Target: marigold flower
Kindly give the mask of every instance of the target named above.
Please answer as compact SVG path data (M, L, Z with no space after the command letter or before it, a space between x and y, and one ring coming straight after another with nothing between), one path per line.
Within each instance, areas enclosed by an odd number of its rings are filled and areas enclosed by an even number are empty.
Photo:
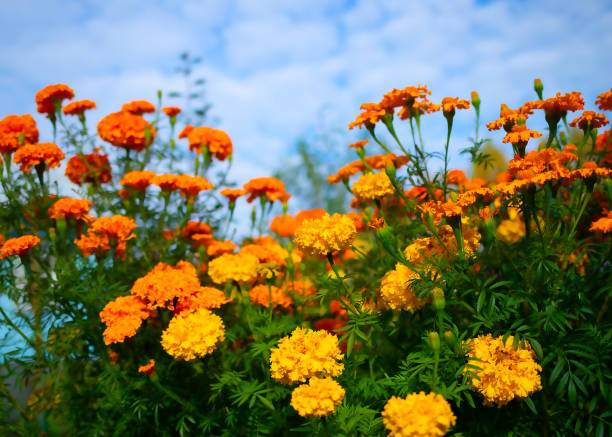
M382 100L378 105L382 108L391 111L396 108L412 107L416 108L415 103L420 100L426 99L426 96L431 94L426 85L419 85L417 86L408 86L403 89L394 89L384 95Z
M266 196L269 201L273 202L282 198L286 193L286 191L284 183L278 179L273 177L262 177L258 178L252 179L243 185L243 187L247 192L249 196L246 202L251 203L256 198Z
M31 167L41 164L46 164L47 168L51 168L58 167L65 156L61 149L56 144L50 143L39 143L37 144L27 144L19 148L13 155L13 162L20 165L20 170L25 173L29 172Z
M314 331L297 327L289 336L284 337L280 340L277 348L271 349L270 368L272 378L284 384L293 384L305 381L310 378L319 376L338 377L342 372L345 366L337 361L344 357L340 350L337 337L323 330Z
M173 303L175 299L181 299L190 296L199 292L201 285L195 267L190 263L185 261L181 261L174 267L173 267L162 262L158 263L150 272L135 281L131 289L130 293L141 298L146 302L149 309L154 309L160 307L173 309Z
M589 229L591 231L598 231L603 233L607 233L612 232L612 211L609 211L606 216L600 218L592 223Z
M456 170L452 170L448 171L446 179L448 184L452 184L461 185L465 182L467 181L467 177L465 173L461 170L454 169Z
M519 345L518 349L513 348L514 337L509 335L504 344L502 335L495 338L490 334L472 339L467 345L468 351L466 355L474 359L471 364L480 368L481 370L465 367L464 372L471 371L476 377L470 378L472 386L484 396L484 405L496 404L499 408L515 398L525 398L542 388L539 373L542 369L540 365L534 361L535 355L528 342L525 342L525 348Z
M519 108L515 110L510 109L506 104L502 104L500 111L500 118L485 125L489 131L494 130L498 130L503 127L506 132L511 132L513 127L518 123L527 120L529 115L533 114L533 109L528 106Z
M601 111L602 110L608 110L608 111L612 110L612 87L609 92L605 92L597 96L595 103Z
M208 256L213 257L225 254L230 253L236 250L237 248L236 244L229 240L221 241L216 240L210 241L207 245L207 249L206 251Z
M386 307L395 310L407 310L413 312L420 309L428 302L428 298L418 298L413 292L413 287L412 282L421 279L419 274L401 263L397 263L395 269L386 273L381 282L380 296Z
M96 108L96 104L94 101L87 99L76 101L70 103L66 105L62 108L62 112L66 115L81 115L87 110Z
M522 142L526 143L531 138L537 138L542 136L542 134L536 131L530 130L524 125L515 125L510 132L506 134L506 135L502 141L504 143L512 143L514 144Z
M297 228L298 224L297 220L291 215L287 214L276 216L270 223L270 230L276 234L281 237L293 237Z
M359 129L364 126L369 129L373 127L387 112L384 108L381 108L379 104L375 103L365 103L359 108L363 110L354 121L348 124L349 129L353 129L355 127L359 127Z
M306 220L296 229L295 234L294 242L297 248L308 254L325 256L336 251L341 251L347 249L352 244L357 232L355 225L352 219L348 216L336 213L331 216L328 214L318 219L312 219Z
M200 192L210 190L214 188L214 185L205 178L198 176L192 176L185 174L178 176L176 183L176 188L180 189L182 197L196 197Z
M210 261L208 265L208 275L215 284L224 284L229 281L235 281L240 283L245 282L250 282L256 279L258 276L257 270L260 264L258 260L255 256L250 254L239 253L237 254L224 254Z
M76 199L67 197L57 200L52 207L48 210L50 219L69 219L90 221L90 218L87 213L92 205L92 202L86 199Z
M389 437L396 437L411 436L418 437L439 437L445 435L450 428L456 424L456 418L452 411L450 404L441 395L433 393L422 392L409 394L404 398L393 396L386 403L382 413L383 423L390 432Z
M91 183L95 185L108 182L112 179L111 168L107 154L99 154L100 148L96 148L92 153L84 155L76 155L70 158L67 164L65 174L73 184Z
M173 174L164 174L158 175L152 178L151 183L160 187L162 191L168 192L175 191L179 189L179 184L180 176Z
M28 114L23 115L10 115L0 120L0 153L4 154L13 152L24 144L34 144L38 142L39 134L34 118Z
M235 202L237 198L241 197L247 194L246 190L240 189L224 188L224 189L220 191L220 194L227 198L230 202Z
M608 124L609 120L605 116L604 114L599 114L593 111L584 111L582 115L576 118L571 122L570 121L570 126L579 128L586 131L589 127L592 129L597 129Z
M49 85L38 91L35 96L35 101L37 105L37 112L44 114L50 114L55 112L55 104L60 104L65 99L71 100L74 96L74 91L68 86L64 84L58 84L54 85Z
M580 92L565 93L562 97L558 91L555 97L550 98L533 102L528 102L522 107L532 109L541 109L545 111L547 119L556 120L558 121L566 112L582 110L584 106L584 100L581 96Z
M281 289L275 286L269 286L265 284L254 286L249 292L249 298L252 303L258 304L266 308L269 308L271 303L273 308L282 307L286 309L290 308L294 301Z
M291 405L298 413L301 417L320 417L327 416L333 413L336 407L341 404L345 394L345 390L334 380L330 378L319 378L315 376L311 378L308 384L303 384L295 388L292 393L291 400Z
M134 150L138 152L143 150L153 143L156 133L155 127L139 115L124 111L112 113L101 119L97 127L98 135L102 140L110 143L114 146Z
M168 106L162 108L162 112L168 116L169 117L175 117L183 110L179 107L175 106Z
M504 242L508 244L512 244L519 241L526 235L525 223L518 217L514 219L510 219L502 220L498 226L496 230L496 234L499 240Z
M216 309L227 303L232 302L232 299L225 296L224 292L214 287L199 287L194 293L178 298L175 308L175 315L184 312L190 312L200 308L211 309Z
M361 140L353 143L348 146L349 148L353 148L357 149L360 148L364 148L365 146L369 141L368 139L364 139L366 140Z
M394 194L394 188L386 172L381 171L376 173L367 173L362 175L353 185L351 189L353 193L359 201L364 202L382 198L386 196Z
M596 151L603 154L603 155L600 161L601 164L612 164L612 139L610 139L610 129L596 136L595 149Z
M171 319L167 329L163 331L162 336L161 344L165 351L177 360L182 360L189 361L197 358L201 358L213 352L217 345L225 339L225 329L221 318L205 308L201 308L191 313L184 312L175 316Z
M218 160L222 161L233 154L233 145L231 140L227 133L221 130L208 127L198 127L191 130L188 135L189 145L190 150L202 155L202 148L207 149L211 156L214 155Z
M194 126L190 125L186 125L178 135L178 138L181 139L188 138L188 135L194 130Z
M123 176L119 182L120 184L128 187L138 191L144 191L148 186L152 184L152 180L157 175L151 171L130 171Z
M0 247L0 260L9 256L19 255L20 256L28 254L29 250L40 243L40 238L36 236L32 235L26 235L18 237L9 239L3 242L2 247Z
M134 336L144 320L150 316L150 313L146 306L145 302L137 296L130 295L119 297L113 301L108 302L105 307L100 313L100 320L107 326L103 334L106 345L123 342L126 338L130 338Z
M444 97L441 102L442 110L444 114L450 114L454 115L456 109L469 109L470 103L468 100L460 99L457 97Z
M156 109L154 105L148 101L144 100L135 100L130 102L129 102L122 105L122 111L128 112L135 115L141 115L145 113L154 113Z
M384 169L389 165L393 165L396 169L401 167L410 161L407 156L397 156L393 154L388 154L386 155L375 155L364 158L367 164L373 169ZM330 184L338 183L348 179L352 176L358 173L364 172L366 168L364 164L361 160L356 160L338 170L337 174L331 175L326 178Z
M324 217L328 213L324 209L320 208L314 208L316 209L304 210L297 213L295 217L296 221L298 225L308 219L316 219Z
M136 224L134 220L128 217L120 215L113 215L99 218L94 220L89 226L87 235L82 235L80 239L75 239L74 242L81 250L84 256L88 256L111 250L113 247L117 256L124 257L125 252L127 245L127 241L136 235L132 233L136 228Z
M153 376L155 373L155 361L154 359L150 359L149 363L145 365L139 367L138 370L139 373L144 373L149 376Z

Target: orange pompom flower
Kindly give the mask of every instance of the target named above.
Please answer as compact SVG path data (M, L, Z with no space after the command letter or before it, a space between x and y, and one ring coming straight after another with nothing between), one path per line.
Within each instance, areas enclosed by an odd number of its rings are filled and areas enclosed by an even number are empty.
M220 194L229 199L230 203L235 202L237 198L241 197L247 194L247 193L244 189L240 189L224 188L224 189L220 191Z
M103 140L117 147L139 151L143 150L153 143L156 133L155 127L144 119L142 116L125 111L108 114L98 124L97 129L99 137Z
M178 298L175 308L175 314L179 314L183 312L191 312L201 308L208 309L216 309L227 303L232 302L231 298L226 297L222 290L212 287L200 287L192 294Z
M86 199L76 199L67 197L57 200L49 210L49 217L53 219L69 219L90 221L90 218L87 213L92 205L92 202Z
M446 179L448 184L453 184L460 185L464 184L467 180L467 178L466 173L461 170L454 169L456 170L452 170L448 171Z
M113 343L121 343L127 338L133 337L138 329L142 325L142 321L148 318L150 313L144 301L137 296L130 295L119 297L113 301L108 302L103 311L100 312L100 320L107 326L103 334L106 346Z
M234 252L237 248L236 244L229 240L221 241L215 240L208 243L206 252L208 256L212 257L219 256L225 254Z
M441 102L442 110L445 116L454 116L456 109L469 109L470 103L468 100L460 99L457 97L444 97Z
M352 122L348 124L349 129L353 129L355 127L359 127L360 130L364 126L368 129L372 129L377 122L381 120L381 118L388 112L377 103L363 103L360 108L363 112L357 116L357 118Z
M582 115L576 118L571 122L570 121L570 126L579 128L585 131L590 128L591 129L596 129L603 126L608 125L609 121L604 114L599 114L593 111L584 111Z
M176 183L176 187L180 190L183 197L191 198L195 198L200 192L210 190L215 186L205 178L198 176L192 176L185 174L178 176Z
M111 250L114 247L116 256L124 257L128 239L136 237L133 233L137 226L134 220L128 217L120 215L114 215L111 217L107 216L96 219L90 224L87 235L82 235L80 239L75 239L74 242L81 250L84 256L88 256Z
M58 167L65 156L61 149L56 144L50 143L40 143L38 144L28 144L21 147L16 151L13 157L13 162L20 165L20 170L25 173L29 172L31 167L41 164L45 164L49 168Z
M369 141L368 139L364 139L366 140L361 140L351 144L347 147L352 148L358 149L360 148L364 148L365 146Z
M589 230L594 231L598 231L603 233L607 233L612 232L612 211L609 211L607 215L593 222Z
M512 128L511 132L507 133L502 142L515 144L529 141L529 139L541 137L542 135L541 133L529 129L524 125L516 125Z
M595 103L601 111L602 110L608 110L608 111L612 110L612 87L609 92L605 92L597 96Z
M233 149L232 141L226 132L209 127L197 127L190 131L187 137L189 141L189 146L190 150L200 154L202 154L202 148L207 149L210 154L215 156L218 160L222 161L232 155Z
M23 236L9 239L5 241L0 249L0 259L7 258L5 257L16 255L22 256L28 254L29 250L40 243L40 238L36 236L32 235L25 235Z
M154 113L156 109L153 104L145 100L136 100L129 102L122 105L122 111L125 111L135 115L141 115L145 113Z
M270 226L270 230L275 233L281 237L293 237L298 224L297 220L291 215L287 214L285 215L280 215L276 217L271 221Z
M194 130L194 126L190 125L186 125L178 135L178 138L181 139L188 138L188 135Z
M96 104L94 101L87 99L76 101L70 103L66 105L62 108L62 112L66 115L78 115L76 116L83 115L84 111L96 108Z
M162 108L162 112L164 112L169 118L175 117L182 111L180 107L174 106L168 106Z
M151 183L160 187L162 191L168 192L173 191L179 189L178 185L180 177L179 175L171 174L163 174L161 175L157 175L151 179Z
M60 105L63 100L66 99L71 100L74 96L74 91L68 86L64 84L57 84L51 85L45 87L36 93L35 97L35 101L37 105L37 111L40 113L49 115L55 113L55 105Z
M34 118L28 114L23 115L10 115L0 120L0 154L12 153L24 144L34 144L38 142L39 134Z
M503 127L506 132L510 132L515 124L527 120L528 116L533 113L533 109L529 106L525 106L515 110L510 109L506 104L502 104L500 111L500 118L485 125L489 131L494 130L498 130Z
M120 184L138 191L144 191L148 186L152 184L152 180L157 175L151 171L132 171L125 174L119 182Z
M99 153L102 148L96 148L92 153L84 155L74 155L67 163L65 174L72 183L79 185L83 183L91 183L95 185L109 182L112 178L110 163L108 159L108 155Z
M272 202L283 198L286 193L284 183L278 179L273 177L261 177L252 179L243 185L249 196L246 202L251 203L256 198L266 196L269 201Z
M252 303L258 304L266 308L269 308L271 304L273 308L282 307L286 309L290 308L294 301L281 289L275 286L269 286L265 284L254 286L249 292L249 298Z

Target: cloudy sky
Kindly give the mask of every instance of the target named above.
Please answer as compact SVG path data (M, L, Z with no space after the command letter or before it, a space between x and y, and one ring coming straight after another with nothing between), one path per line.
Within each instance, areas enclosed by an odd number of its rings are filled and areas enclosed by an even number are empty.
M328 126L346 130L347 145L360 134L345 127L358 113L361 102L378 101L387 90L421 83L430 86L434 102L447 95L467 98L473 89L481 94L484 123L496 118L502 101L513 107L535 98L531 83L536 76L543 79L546 95L575 90L582 91L590 110L596 95L612 87L612 8L609 1L479 1L471 0L393 1L214 1L142 1L116 0L94 1L23 0L5 4L0 22L0 58L0 116L35 112L34 93L45 85L59 82L71 85L79 98L94 99L100 108L90 116L94 122L132 98L155 100L156 89L170 90L182 87L181 79L175 71L180 52L187 51L204 59L197 73L207 79L207 95L219 124L233 139L235 150L234 180L241 183L252 177L270 175L292 152L295 141L315 130L323 117ZM446 126L442 114L434 114L425 122L426 142L434 150L441 148ZM464 145L471 132L474 114L466 111L457 115L454 150ZM468 167L463 157L453 161L453 167ZM531 128L544 129L544 121L535 119ZM37 117L41 126L46 120Z

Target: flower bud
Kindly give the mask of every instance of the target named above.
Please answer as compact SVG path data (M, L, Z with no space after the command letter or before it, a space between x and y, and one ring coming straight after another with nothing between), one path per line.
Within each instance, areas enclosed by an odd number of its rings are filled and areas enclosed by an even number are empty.
M439 351L440 349L440 338L438 333L436 332L432 332L428 334L429 341L430 347L431 347L433 351Z
M472 104L478 112L481 102L479 95L476 91L472 91L471 94L471 100Z
M537 78L534 81L534 89L538 96L540 100L542 99L543 85L541 79Z
M436 287L431 290L431 294L433 299L433 306L435 310L439 311L444 310L445 306L445 299L444 292L440 287Z

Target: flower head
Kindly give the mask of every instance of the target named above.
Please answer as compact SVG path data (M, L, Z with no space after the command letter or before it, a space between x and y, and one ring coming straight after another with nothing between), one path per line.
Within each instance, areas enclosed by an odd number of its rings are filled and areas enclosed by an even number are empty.
M119 297L113 301L107 303L103 311L100 312L100 320L107 326L103 334L106 346L113 343L121 343L127 338L133 337L143 321L149 317L150 313L147 309L145 302L137 296L130 295Z
M583 130L587 130L587 128L597 129L608 124L609 120L605 116L604 114L599 114L593 111L584 111L582 115L576 118L571 122L570 121L570 126L574 127L578 127Z
M602 110L608 110L608 111L612 110L612 87L609 92L604 92L598 96L595 102L595 103L601 111Z
M257 270L260 264L256 256L249 254L239 253L237 254L224 254L210 261L208 265L208 275L215 284L224 284L229 281L235 281L240 283L254 281L258 276Z
M53 207L49 209L49 217L55 219L63 218L66 219L83 220L88 221L90 218L87 213L92 205L92 202L86 199L76 199L67 197L58 200L54 203Z
M457 97L444 97L441 102L442 110L444 114L454 115L456 109L469 109L470 103L468 100L460 99Z
M368 139L364 139L366 140L361 140L351 144L347 147L352 148L358 149L360 148L364 148L365 146L369 141Z
M273 308L280 307L287 309L293 304L293 300L281 288L274 286L269 286L265 284L261 284L252 288L249 292L249 298L252 303L258 304L266 308L269 308L271 304Z
M404 398L392 396L385 405L382 414L384 426L390 431L389 437L396 437L411 436L418 437L440 437L446 434L449 428L456 424L456 418L452 411L450 404L441 395L434 393L421 392L409 394Z
M353 220L348 216L336 213L331 216L328 214L320 218L306 220L296 229L294 242L297 248L306 253L313 255L320 255L324 256L336 251L342 251L350 247L356 235L357 231Z
M500 118L485 125L489 131L494 130L498 130L503 127L506 132L511 132L513 126L520 122L524 122L533 112L533 110L530 106L526 106L513 110L503 103L500 110Z
M225 329L221 318L205 308L201 308L193 312L184 312L174 316L171 320L167 328L163 331L162 336L161 344L165 351L177 360L183 360L188 361L197 358L201 358L213 352L217 345L225 339Z
M537 138L542 136L542 134L536 131L530 130L524 125L514 125L509 133L507 133L502 142L507 143L513 143L528 142L532 138Z
M360 108L363 112L357 116L357 118L352 122L348 124L349 129L353 129L355 127L359 127L360 130L364 126L369 129L373 128L373 126L388 112L377 103L363 103Z
M407 310L413 312L421 308L428 302L428 298L418 298L413 292L413 286L412 282L421 278L419 274L401 263L397 263L395 269L386 273L381 282L380 296L386 307L395 310Z
M51 168L58 167L65 156L61 149L56 144L50 143L40 143L38 144L28 144L21 147L17 150L13 156L13 162L20 165L20 170L25 173L29 172L31 167L45 163L47 168Z
M67 164L65 174L71 182L80 185L83 183L91 183L95 185L108 182L112 179L111 168L107 154L99 154L100 148L96 148L92 153L84 155L76 155L70 158Z
M156 133L155 127L141 116L126 111L114 112L101 119L97 127L98 134L101 139L117 147L134 150L138 152L143 150L153 143Z
M227 133L221 130L208 127L198 127L189 131L187 137L189 141L189 146L190 150L202 154L202 148L207 149L210 154L215 156L218 160L222 161L233 154L233 145L231 140Z
M337 361L344 357L340 350L337 337L323 330L316 331L300 328L296 328L290 335L282 338L279 342L278 347L271 350L270 363L271 377L284 384L292 384L303 382L312 377L321 376L338 377L342 372L345 366Z
M122 185L138 191L144 191L148 186L152 184L152 180L157 175L151 171L132 171L127 173L123 176L119 182Z
M74 243L80 248L84 256L89 256L93 254L97 254L114 249L117 256L124 257L127 241L136 235L132 233L136 228L136 224L134 220L128 217L120 215L115 215L98 218L94 220L89 226L87 235L82 235L80 239L75 239Z
M256 198L265 196L270 202L274 202L276 200L282 199L286 193L286 191L284 183L278 179L273 177L261 177L252 179L243 185L243 187L249 195L246 202L251 203Z
M214 287L200 287L193 293L177 299L177 303L175 307L175 314L178 314L182 312L191 312L200 308L211 309L215 309L219 308L223 305L232 301L232 299L225 296L224 292Z
M25 235L23 236L9 239L3 242L2 247L0 247L0 260L9 256L19 255L20 256L28 254L29 250L40 243L40 238L36 236L32 235Z
M394 187L385 171L381 171L376 173L368 173L361 175L358 181L355 182L352 187L352 191L359 201L364 202L382 198L386 196L394 194Z
M184 174L179 176L176 182L176 187L180 190L183 197L196 197L200 192L210 190L214 188L214 185L205 178L198 176L192 176Z
M59 105L65 99L71 100L74 96L74 91L68 86L64 84L48 85L37 92L35 96L35 101L37 105L37 112L44 114L50 114L55 112L55 104Z
M38 142L39 134L34 118L28 114L23 115L10 115L0 120L0 153L12 153L24 144L34 144Z
M603 233L607 233L612 232L612 210L604 216L600 218L592 223L589 230L594 231L598 231Z
M297 220L290 214L276 216L270 223L270 230L276 234L281 237L293 237L297 228L298 224Z
M140 373L144 373L149 376L151 376L155 374L155 361L154 359L150 359L149 363L145 365L141 366L139 366L138 371Z
M515 398L526 398L536 391L542 389L540 378L541 366L534 361L535 354L528 343L515 349L513 336L509 335L504 343L503 336L495 337L489 334L472 339L467 345L468 350L467 356L474 359L471 364L481 369L469 369L477 378L471 378L471 383L484 397L485 405L496 403L499 408ZM468 371L467 367L464 372Z
M291 400L291 405L298 413L301 417L322 417L332 414L337 406L341 404L345 394L345 390L334 380L330 378L319 378L315 376L311 378L308 384L303 384L295 388L292 393Z
M136 115L141 115L145 113L154 113L156 109L153 104L145 100L136 100L123 104L123 105L121 110Z
M162 108L162 112L168 116L169 117L175 117L182 111L180 107L174 106L168 106Z
M62 108L62 112L66 115L81 115L87 110L96 108L96 104L94 101L87 99L82 99L84 100L74 101L66 105Z
M207 248L206 252L209 257L214 257L234 252L237 248L236 244L229 240L222 241L216 240L211 240L206 243L207 244Z
M237 198L241 197L247 194L246 190L242 189L241 189L224 188L224 189L220 191L220 194L227 198L231 202L235 202Z

